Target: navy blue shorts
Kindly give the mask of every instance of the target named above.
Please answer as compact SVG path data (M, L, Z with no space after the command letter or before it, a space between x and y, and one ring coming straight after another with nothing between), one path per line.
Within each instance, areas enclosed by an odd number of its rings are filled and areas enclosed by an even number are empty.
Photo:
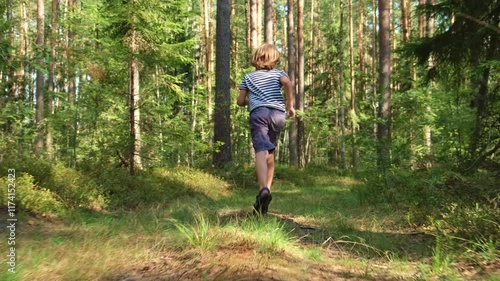
M251 111L250 116L250 127L253 146L256 153L262 151L266 150L270 152L274 151L278 142L281 131L285 124L286 120L285 112L280 110L266 107L259 107Z

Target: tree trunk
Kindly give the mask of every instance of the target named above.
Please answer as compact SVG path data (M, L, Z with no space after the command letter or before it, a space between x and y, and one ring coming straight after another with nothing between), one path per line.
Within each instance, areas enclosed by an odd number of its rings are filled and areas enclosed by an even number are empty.
M365 56L364 41L365 33L364 35L365 17L364 0L359 0L359 10L358 33L357 31L358 39L358 43L359 65L359 71L358 88L361 95L361 100L366 100L365 85Z
M130 32L129 45L130 56L128 69L129 73L129 101L130 123L130 164L129 168L132 175L138 170L142 170L141 147L140 112L140 101L139 62L136 57L139 49L138 43L137 32L134 25L136 20L134 14L132 17L132 24ZM133 0L131 5L135 6L135 0Z
M297 47L297 63L298 61L297 72L298 81L297 90L297 101L296 99L297 108L300 112L304 112L304 96L305 70L304 47L304 0L298 0L298 11L297 32L298 38ZM297 147L299 159L299 167L304 169L305 163L305 126L303 117L299 116L297 119Z
M258 28L259 30L258 21L258 0L250 0L249 4L250 6L250 36L250 46L251 50L253 50L257 48L259 44L258 35Z
M231 124L230 117L231 95L230 91L231 87L230 74L230 59L231 45L230 22L231 9L230 8L230 0L217 0L216 43L216 86L214 124L214 143L213 164L217 167L222 167L230 163L231 159Z
M376 30L377 22L377 0L373 0L372 5L373 5L372 18L372 53L371 68L371 72L372 82L371 80L373 94L372 97L372 104L373 114L374 118L378 117L378 110L377 106L378 100L378 95L377 70L377 28ZM377 137L378 126L375 122L373 129L373 133L375 138Z
M17 92L20 96L25 94L25 80L24 76L25 76L24 62L26 58L27 40L27 35L28 33L26 29L26 4L22 1L20 9L20 24L19 28L20 32L20 46L19 53L20 65L16 75L17 85Z
M45 64L44 59L44 46L45 42L44 31L44 18L45 14L44 9L44 0L37 0L37 34L36 45L38 50L37 54L38 58L38 68L36 72L36 116L35 116L37 135L35 146L35 151L37 155L41 156L44 146L44 139L45 129L43 124L44 114L44 89L45 91L43 68Z
M273 22L274 24L274 20L273 11L274 13L273 4L273 0L264 0L264 10L265 28L265 32L264 36L265 38L265 42L270 44L274 44L274 27Z
M292 87L295 91L295 84L296 80L295 71L296 65L295 46L295 42L294 11L294 0L287 0L288 13L287 16L287 38L288 44L287 48L288 52L288 74L291 82L293 86ZM293 120L291 123L291 127L289 133L289 158L290 164L295 165L299 164L298 153L298 147L297 138L298 134L297 129L297 121Z
M340 146L341 168L346 170L346 150L345 137L346 133L345 122L345 103L344 74L344 27L344 4L342 0L340 2L340 27L339 35L340 39L338 51L339 49L339 98L340 116L339 120L340 124L340 131L341 135L340 142Z
M56 87L55 88L56 83L55 79L56 57L57 33L58 0L52 0L52 12L51 25L50 48L50 56L48 78L48 109L51 117L54 113L54 94ZM49 118L47 124L47 137L45 146L47 150L47 156L49 159L53 159L53 146L52 127L50 122L51 118Z
M351 167L356 170L357 164L357 159L356 136L356 126L355 122L356 110L355 102L356 103L355 73L354 58L354 29L353 20L352 1L348 1L349 19L349 46L350 68L350 110L351 124L350 122L352 151L351 160Z
M211 8L211 4L210 0L203 0L204 6L203 4L204 14L204 30L205 52L205 63L206 69L205 78L207 93L207 97L208 121L209 123L212 119L213 112L212 97L213 96L212 89L213 61L213 44L211 32L210 15Z
M432 152L432 134L431 127L428 123L424 127L424 137L425 141L426 153L429 156ZM435 22L434 15L430 14L427 20L427 37L431 38L434 36L435 26ZM432 89L435 85L432 81L427 91L428 101L432 94ZM429 57L428 66L431 70L434 66L434 59L432 55ZM424 161L425 167L429 168L433 165L429 158ZM432 115L432 109L430 104L427 104L426 107L427 114ZM427 0L427 5L435 5L435 0Z
M425 27L425 17L424 15L419 15L418 20L419 39L424 37ZM426 0L418 0L418 2L419 6L420 6L424 5Z
M390 0L379 0L379 43L379 88L382 94L382 97L379 109L379 116L380 120L377 132L379 144L378 151L378 162L380 168L390 167L390 151L391 129L392 117L391 110L392 94L390 85L391 77L391 48L390 25Z

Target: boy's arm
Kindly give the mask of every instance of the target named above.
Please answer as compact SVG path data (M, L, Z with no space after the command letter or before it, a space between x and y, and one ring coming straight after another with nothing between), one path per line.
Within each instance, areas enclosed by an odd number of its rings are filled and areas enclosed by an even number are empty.
M245 106L249 104L249 102L247 98L248 90L246 89L240 89L240 94L237 99L237 104L240 106Z
M294 100L293 86L288 76L280 76L280 81L283 86L285 93L286 109L288 113L288 117L290 118L294 118L295 117Z

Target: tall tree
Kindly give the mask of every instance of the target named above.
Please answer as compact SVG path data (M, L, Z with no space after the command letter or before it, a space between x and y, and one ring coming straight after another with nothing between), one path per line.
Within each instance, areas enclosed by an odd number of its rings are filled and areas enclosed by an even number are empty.
M274 44L274 24L273 10L274 12L273 5L273 0L264 0L264 17L265 25L264 40L265 42L270 44Z
M293 86L292 87L295 91L296 79L296 74L295 76L296 68L295 39L294 14L294 0L287 0L287 40L288 44L287 48L288 60L288 74L291 82ZM299 162L297 136L298 136L296 119L291 123L291 127L289 133L289 158L291 164L298 164Z
M390 85L391 73L391 48L390 25L390 0L378 0L379 22L379 81L378 86L381 92L381 101L379 107L379 116L380 120L378 124L377 134L379 143L378 153L379 165L382 167L387 167L390 162L390 151L391 129L392 117L391 110L392 94Z
M428 123L424 127L424 135L426 151L426 155L430 155L432 150L432 134L431 127ZM427 37L431 38L434 36L435 28L435 18L433 13L429 13L427 20ZM428 65L429 69L434 69L434 59L430 55ZM432 114L432 108L430 104L431 103L427 103L426 110L429 116L433 115ZM426 0L426 5L432 6L435 4L435 0ZM432 94L433 83L428 89L427 94L429 98ZM429 169L432 164L428 159L425 164Z
M231 127L230 112L231 98L230 91L231 87L230 72L231 33L230 32L230 19L231 11L230 0L217 0L216 31L216 87L214 119L214 143L213 164L217 167L221 167L228 164L231 160Z
M57 37L57 33L58 0L52 0L51 11L51 22L50 45L49 65L48 78L48 83L47 87L48 93L48 99L47 97L49 114L51 117L54 113L54 98L56 87L55 88L56 82L55 72L56 68L56 55ZM51 118L49 118L47 124L47 132L46 143L47 155L50 160L53 156L53 138L51 122Z
M249 48L252 50L257 48L259 44L259 30L260 30L258 18L259 11L258 10L259 5L258 4L259 0L249 0L249 5L250 11L249 15L250 25L250 39Z
M298 4L297 8L298 12L297 29L297 90L296 101L297 107L300 112L304 112L305 70L304 45L304 0L298 0ZM304 119L302 115L297 118L297 145L299 160L299 167L303 168L305 165L305 128Z
M44 116L44 103L45 81L44 73L43 69L45 64L44 56L45 32L45 23L44 19L45 15L44 4L44 0L37 0L37 37L36 41L38 61L37 60L38 65L36 73L36 119L35 117L37 132L37 136L35 146L35 150L37 155L41 155L42 151L44 147L45 129L43 124Z
M355 169L357 165L357 159L356 136L356 122L355 118L356 114L356 93L354 57L354 33L353 16L353 12L352 1L348 1L349 19L349 46L350 76L350 113L351 121L350 125L351 133L351 143L352 149L351 162L351 166Z
M212 98L213 94L212 90L213 62L213 45L212 34L211 32L212 28L210 22L211 0L203 0L204 29L205 56L205 66L206 70L205 77L205 85L207 92L207 98L208 120L212 120L213 111Z
M344 58L344 4L343 0L340 0L340 15L339 38L340 36L338 51L339 49L339 100L340 116L339 120L340 126L340 135L341 133L340 142L340 151L341 165L342 169L346 169L346 149L345 138L346 134L345 117L345 99L344 76L344 68L345 70Z

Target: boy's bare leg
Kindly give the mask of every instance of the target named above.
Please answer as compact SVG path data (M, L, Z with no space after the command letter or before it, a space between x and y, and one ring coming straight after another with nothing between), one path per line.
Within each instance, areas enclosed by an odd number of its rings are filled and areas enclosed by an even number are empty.
M272 185L275 167L274 151L270 153L268 153L267 162L267 169L268 167L267 174L267 186L269 189L270 191Z
M269 170L268 163L270 154L266 149L265 151L261 151L256 153L255 156L255 164L257 176L257 179L261 190L264 186L269 188L268 183ZM273 164L272 170L274 170L274 166Z

